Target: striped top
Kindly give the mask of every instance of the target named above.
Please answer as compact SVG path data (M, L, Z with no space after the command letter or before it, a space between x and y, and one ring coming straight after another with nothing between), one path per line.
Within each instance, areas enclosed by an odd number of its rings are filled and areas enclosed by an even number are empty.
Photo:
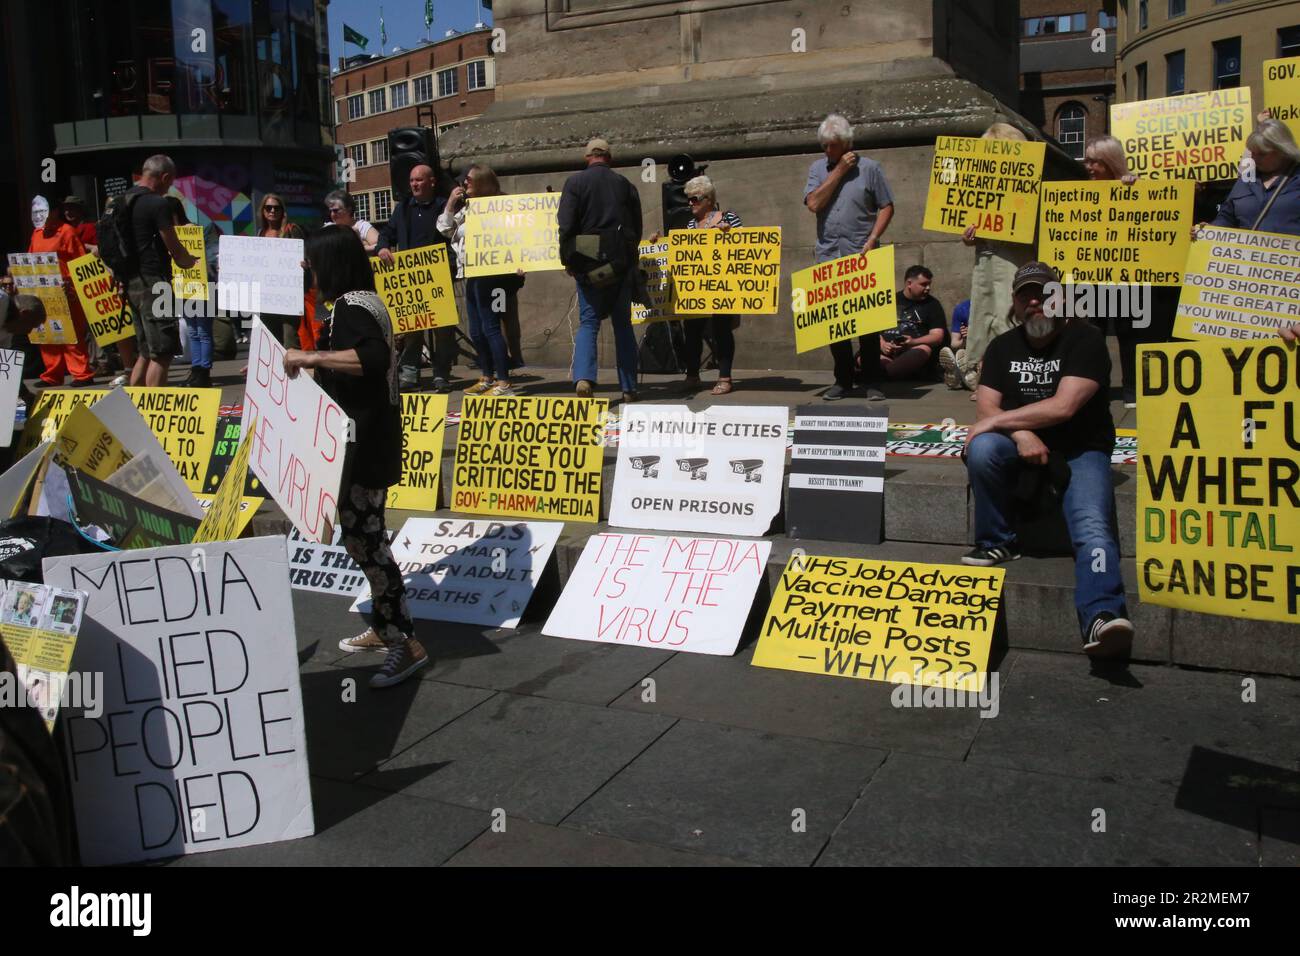
M730 210L725 210L722 215L722 221L725 221L730 228L741 228L743 224L740 217L734 212ZM693 218L686 224L689 229L701 228L700 224Z

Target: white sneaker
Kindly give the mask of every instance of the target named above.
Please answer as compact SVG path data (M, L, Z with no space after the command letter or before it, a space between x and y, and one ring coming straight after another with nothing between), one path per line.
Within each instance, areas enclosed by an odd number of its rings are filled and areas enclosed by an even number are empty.
M1090 656L1098 658L1119 658L1129 656L1134 635L1134 628L1131 621L1108 612L1101 612L1093 620L1084 638L1083 650Z
M366 651L380 651L385 650L387 646L372 628L368 628L365 632L356 636L342 640L338 645L339 649L348 653L354 653Z

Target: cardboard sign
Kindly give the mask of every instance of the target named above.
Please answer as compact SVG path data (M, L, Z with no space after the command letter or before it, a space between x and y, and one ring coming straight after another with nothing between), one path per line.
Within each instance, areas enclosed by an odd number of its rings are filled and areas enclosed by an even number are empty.
M752 665L889 682L930 685L976 692L982 690L1005 572L1005 568L974 568L864 559L804 556L791 558L774 593L752 660Z
M1113 182L1043 184L1039 244L1040 259L1062 272L1061 283L1179 285L1189 246L1193 215L1194 186L1191 181L1138 182L1131 186Z
M1046 143L948 136L939 136L936 140L923 226L927 230L961 235L970 225L975 227L979 238L1029 244L1034 240Z
M802 353L863 335L895 327L898 320L894 279L895 251L892 245L878 247L867 256L852 255L822 263L794 273L791 277L791 304L794 321L796 352Z
M211 453L203 486L205 493L215 493L234 458L240 443L242 406L233 414L227 414L225 406L219 409L212 454ZM263 498L265 493L260 481L250 469L247 475L243 495L247 497Z
M782 406L714 406L697 413L682 405L638 404L624 407L609 524L614 526L757 537L765 535L780 508L788 409Z
M1275 338L1279 329L1300 321L1300 237L1219 227L1205 227L1189 251L1174 329L1175 338L1225 341Z
M114 864L303 837L314 831L292 604L283 536L138 551L47 558L43 563L45 582L61 588L83 590L88 596L73 665L78 671L103 673L103 712L98 717L69 710L66 717L68 775L74 802L82 862L88 865Z
M676 296L676 311L681 315L742 314L775 314L778 310L780 282L781 227L752 228L672 230L668 235L670 264Z
M193 540L201 542L235 540L249 519L242 516L248 511L242 508L244 498L243 491L247 482L248 466L252 442L251 437L241 442L216 494L207 508Z
M304 243L300 239L250 237L223 234L219 240L219 258L220 280L217 284L219 308L231 312L302 316L304 312L304 275L301 263L304 258Z
M27 706L35 708L45 721L47 729L52 730L65 694L74 650L82 620L86 596L83 592L53 588L46 585L5 581L6 589L0 599L0 632L15 662L18 684L23 688ZM19 702L6 702L5 706L13 706Z
M13 428L8 424L14 421L22 379L24 364L24 354L20 351L0 348L0 447L10 447L13 439Z
M1111 133L1122 142L1131 172L1143 179L1185 178L1204 182L1237 179L1246 136L1253 121L1250 86L1126 103L1111 104Z
M341 538L341 529L336 529L330 544L307 541L294 529L288 535L290 581L292 589L353 597L368 587L365 575L339 542ZM391 541L395 532L386 530L386 537Z
M510 274L521 268L526 272L560 270L564 268L560 260L557 215L561 193L556 192L496 196L467 199L468 210L465 221L463 272L466 277Z
M1300 359L1295 348L1278 343L1173 343L1139 349L1139 409L1143 445L1138 471L1138 566L1140 595L1144 602L1240 618L1295 622L1300 612L1300 467L1297 463Z
M541 633L549 636L705 654L734 655L771 550L771 543L730 539L603 533L590 537Z
M789 496L786 522L790 537L879 544L883 539L884 470L889 409L882 406L862 407L842 406L831 411L818 404L797 407L789 479Z
M188 253L196 258L196 264L188 269L180 269L173 264L172 286L174 296L179 299L207 300L209 294L204 235L202 227L197 225L175 226L177 238Z
M61 426L55 438L56 455L65 466L75 468L101 480L107 478L131 459L131 454L117 437L84 406L78 406L72 410Z
M242 537L246 530L264 502L265 498L254 496L244 496L239 500L238 511L238 523L232 539ZM215 494L199 493L195 497L204 513L212 506Z
M28 335L30 343L40 345L71 344L76 342L76 334L57 252L44 253L13 253L8 256L10 266L9 271L14 281L16 294L32 294L42 301L46 317L45 321Z
M134 313L125 295L120 292L118 284L106 266L97 255L91 253L70 261L69 268L76 294L94 339L102 348L135 334Z
M569 519L593 523L599 520L603 458L602 439L608 402L600 399L472 396L464 399L454 462L452 509L468 513L526 518Z
M158 507L124 492L73 468L65 468L78 526L96 525L110 534L117 547L128 550L185 544L193 541L200 524L198 519Z
M332 536L342 481L347 441L353 426L343 409L309 376L300 374L290 380L283 371L285 350L259 319L254 319L250 336L249 362L241 424L241 436L249 433L250 422L256 421L249 466L292 523L306 538L326 542Z
M632 302L632 324L642 324L647 322L676 319L675 295L669 263L669 244L666 239L656 243L645 242L639 243L639 267L646 277L646 285L650 301L646 303Z
M459 319L453 293L448 247L442 242L393 254L393 262L388 264L373 256L370 261L375 274L376 290L384 302L391 319L394 335L438 327L457 326Z
M1300 56L1263 61L1263 90L1264 106L1273 117L1286 123L1295 137L1300 137Z
M53 447L53 440L43 442L29 452L16 462L0 476L0 519L16 517L23 513L33 481L41 471Z
M408 606L414 618L516 628L564 527L560 522L507 522L435 518L409 518L392 541L393 554L403 574ZM351 608L366 614L371 610L369 586L365 587Z
M448 397L444 395L413 393L402 394L403 442L401 481L388 489L387 508L430 511L437 510L439 481L441 472Z

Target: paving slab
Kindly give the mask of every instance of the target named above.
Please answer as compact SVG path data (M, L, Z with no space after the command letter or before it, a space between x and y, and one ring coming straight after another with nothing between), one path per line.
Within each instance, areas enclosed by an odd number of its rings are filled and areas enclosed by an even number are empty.
M500 693L382 765L381 772L361 778L361 782L483 810L504 809L508 818L518 816L538 822L557 823L672 726L673 720L664 716L632 713L562 701ZM389 775L431 767L437 769L405 779Z
M629 841L585 832L566 826L552 826L518 819L508 822L504 832L495 832L490 828L449 860L447 866L515 866L538 867L567 866L633 866L678 867L688 866L729 867L754 865L742 861Z
M1300 811L1275 808L1264 808L1261 812L1261 866L1294 867L1300 866Z
M683 720L566 819L567 825L615 837L759 863L782 865L809 865L886 755L885 751ZM803 832L796 832L796 810L803 811Z

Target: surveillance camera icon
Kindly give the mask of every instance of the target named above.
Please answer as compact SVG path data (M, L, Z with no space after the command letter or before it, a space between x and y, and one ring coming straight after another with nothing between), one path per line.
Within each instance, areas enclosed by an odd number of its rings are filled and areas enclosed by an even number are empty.
M738 475L743 475L745 482L762 482L761 469L764 463L762 459L737 459L730 462L732 473Z
M643 478L655 479L658 475L658 470L657 466L660 461L660 456L635 456L630 459L631 466L636 470L640 471Z
M706 458L683 458L676 461L681 472L689 472L691 480L707 480L707 474L705 470L710 460Z

